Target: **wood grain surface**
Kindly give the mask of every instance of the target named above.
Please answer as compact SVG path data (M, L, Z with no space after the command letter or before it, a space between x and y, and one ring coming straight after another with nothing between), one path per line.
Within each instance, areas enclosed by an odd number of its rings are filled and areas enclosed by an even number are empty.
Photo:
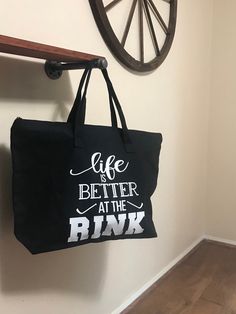
M232 247L209 241L203 241L194 252L193 252L165 276L151 287L147 292L125 310L121 314L236 314L236 247Z
M35 58L44 59L50 61L60 61L64 62L83 61L91 61L102 57L98 56L81 52L53 46L43 44L39 43L11 37L2 35L0 35L0 52L2 52L11 54L31 57Z

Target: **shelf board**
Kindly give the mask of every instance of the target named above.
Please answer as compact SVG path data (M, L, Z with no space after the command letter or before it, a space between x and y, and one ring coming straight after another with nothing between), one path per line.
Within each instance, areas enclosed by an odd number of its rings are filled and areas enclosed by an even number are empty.
M0 35L0 52L17 55L42 59L50 61L68 62L85 61L92 61L103 57L98 56L81 52L66 49L35 42L20 39L2 35Z

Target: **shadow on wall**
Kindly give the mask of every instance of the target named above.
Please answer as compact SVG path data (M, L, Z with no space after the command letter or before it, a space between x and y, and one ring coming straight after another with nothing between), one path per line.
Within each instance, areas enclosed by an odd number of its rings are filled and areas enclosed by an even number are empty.
M12 174L11 165L11 157L9 149L4 145L0 145L0 253L0 269L1 287L2 293L9 294L15 294L21 292L36 292L42 290L59 290L94 296L99 296L100 288L106 267L106 243L88 245L70 249L36 255L31 255L24 246L15 239L13 231L13 216L11 186L11 178ZM57 105L55 110L53 119L58 115L62 115L65 120L67 113L63 104L66 101L70 101L73 97L71 86L68 74L64 73L63 78L55 82L46 78L41 64L6 58L0 58L0 100L10 100L23 101L31 104L33 99L46 104L48 100L53 99Z
M68 72L66 70L59 80L52 80L47 77L44 69L44 65L43 61L38 62L28 61L0 56L0 99L9 106L11 102L26 103L30 103L31 105L35 102L37 106L40 101L40 106L47 105L52 102L55 103L55 112L53 115L52 120L54 120L58 117L66 121L69 112L65 106L65 104L73 104L73 94Z
M1 70L0 75L0 97L6 101L11 101L15 99L18 102L33 100L39 100L43 104L51 100L67 102L71 102L73 98L71 86L67 70L65 71L60 79L56 80L52 80L47 77L44 68L44 60L39 61L41 62L35 61L36 62L17 59L10 57L0 56L0 66Z

